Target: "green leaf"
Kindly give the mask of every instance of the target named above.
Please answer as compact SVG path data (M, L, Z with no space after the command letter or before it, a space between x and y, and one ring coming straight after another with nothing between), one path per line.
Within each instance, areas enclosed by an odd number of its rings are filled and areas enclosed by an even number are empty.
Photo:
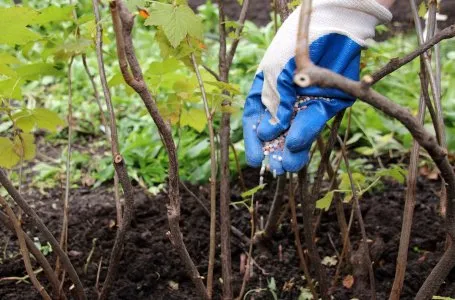
M24 110L14 114L12 117L18 127L27 133L34 129L35 127L48 130L52 132L55 132L59 126L63 126L65 124L61 118L55 112L42 108L37 108L33 110Z
M198 39L202 39L203 33L203 27L200 18L186 5L180 5L176 6L171 4L161 3L154 3L150 11L150 17L146 19L144 24L148 26L161 26L166 36L172 47L176 48L184 39L188 35Z
M40 11L39 10L39 15L29 24L37 24L42 25L51 22L71 21L73 20L72 13L74 6L66 6L60 7L54 6L50 6L46 8L45 8Z
M205 113L203 110L194 108L190 110L189 111L185 110L182 111L181 120L181 125L184 126L189 126L199 132L202 132L205 128L207 124L207 121Z
M125 1L125 3L130 12L132 12L136 11L138 7L142 8L145 7L145 6L147 2L146 0L129 0Z
M0 64L8 64L6 65L13 64L18 64L20 63L19 59L18 59L14 56L7 53L0 53Z
M259 185L247 191L242 193L241 196L242 198L246 198L250 197L256 193L262 190L263 190L266 185L267 184L261 184L263 185Z
M22 92L21 87L23 83L23 80L16 78L11 78L6 80L0 81L0 96L2 96L6 98L12 98L20 100L22 97Z
M232 95L230 96L238 95L241 93L238 86L234 84L224 83L226 82L214 81L205 81L206 84L218 87L219 89L227 91Z
M74 41L66 42L63 44L55 48L54 53L54 57L59 60L63 60L68 59L72 56L75 56L86 53L92 44L92 41L88 39L82 38L80 38Z
M169 58L161 62L152 62L146 72L146 75L150 76L157 75L163 75L165 74L174 72L179 69L182 68L182 64L177 59L173 58Z
M45 129L51 131L51 132L55 132L59 126L64 126L65 122L58 116L58 114L52 111L42 108L37 108L33 110L32 115L34 116L36 123L37 127L41 129Z
M30 113L30 112L24 110L14 114L12 117L15 122L16 126L26 133L32 131L36 124L36 122L34 118Z
M16 78L17 76L16 72L8 66L0 63L0 75L4 75L11 78Z
M422 1L420 5L419 6L418 13L419 17L423 18L426 14L427 12L427 8L425 2L426 1Z
M298 300L311 300L313 299L313 295L311 291L307 288L300 287L300 294L298 298Z
M46 75L57 76L61 74L62 74L61 71L55 68L55 65L47 63L34 63L32 64L22 65L16 69L18 76L24 79L29 80L36 80Z
M182 108L182 105L180 100L177 96L176 94L169 94L167 100L168 101L162 101L158 102L158 108L163 118L170 120L172 124L176 124L179 120Z
M360 146L362 147L355 148L355 151L361 154L366 156L370 156L374 154L375 152L374 148L365 146Z
M38 16L38 12L28 7L14 6L15 7L4 8L0 8L0 26L1 30L0 39L0 44L5 44L13 46L17 44L18 45L22 45L27 43L42 38L39 34L28 29L27 26L31 24Z
M20 158L16 153L14 149L14 145L12 141L7 138L3 137L0 137L0 167L3 167L9 169L16 165L20 160Z
M324 211L328 211L330 207L333 200L334 195L334 191L330 191L322 198L316 201L316 208L326 210Z
M391 177L397 181L402 184L404 184L406 177L408 172L399 166L394 166L392 167L387 169L383 169L379 170L376 174L377 177Z
M366 182L366 178L363 174L359 173L352 173L352 177L355 188L358 189L364 186ZM344 173L340 175L341 180L340 182L339 189L349 191L351 191L351 184L350 180L349 175L348 173Z
M34 158L36 153L36 149L35 140L33 134L23 133L21 133L20 136L15 136L14 141L14 151L20 158L22 155L24 160L29 160Z

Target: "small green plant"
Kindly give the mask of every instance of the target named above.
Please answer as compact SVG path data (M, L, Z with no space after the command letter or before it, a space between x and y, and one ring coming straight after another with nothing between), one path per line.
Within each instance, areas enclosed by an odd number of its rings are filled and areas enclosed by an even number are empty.
M44 256L46 256L53 252L52 246L47 242L43 245L40 241L38 237L34 237L34 243L35 245L40 251Z

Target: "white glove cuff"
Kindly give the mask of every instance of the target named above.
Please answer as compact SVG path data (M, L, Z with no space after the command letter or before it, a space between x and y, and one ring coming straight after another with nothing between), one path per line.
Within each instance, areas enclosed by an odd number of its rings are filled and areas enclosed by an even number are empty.
M313 6L309 32L310 32L310 43L321 36L331 33L339 33L347 36L362 46L366 46L366 40L374 37L376 25L390 21L392 17L390 11L375 0L315 0ZM300 7L295 10L301 11Z

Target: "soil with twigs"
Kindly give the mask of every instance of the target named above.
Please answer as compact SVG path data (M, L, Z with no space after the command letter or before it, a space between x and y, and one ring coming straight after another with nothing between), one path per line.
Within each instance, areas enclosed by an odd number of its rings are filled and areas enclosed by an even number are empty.
M168 229L166 214L167 197L164 193L154 196L146 195L141 188L136 187L136 210L132 228L128 234L127 241L116 282L110 299L198 299L191 281L187 276L178 256L166 236ZM116 217L112 188L105 186L94 189L82 187L72 191L68 246L70 257L80 275L90 299L96 299L95 284L99 261L103 259L100 278L102 282L106 274L108 257L115 238L114 221ZM375 271L378 299L387 299L394 277L405 191L405 187L392 181L386 181L382 189L366 194L361 200L362 210L369 239L373 245L378 245L374 267ZM421 177L418 183L417 202L409 254L409 259L402 299L412 299L442 253L444 245L444 226L438 214L438 182ZM272 241L263 247L255 249L254 256L256 263L247 290L258 299L274 299L267 289L268 281L273 277L276 282L278 299L297 299L301 289L305 285L294 244L294 236L287 216ZM41 299L31 284L6 279L12 277L22 277L26 274L18 250L16 238L3 227L0 231L2 255L0 267L0 299ZM187 247L202 275L206 273L209 238L209 220L200 205L186 192L182 191L182 228ZM62 189L51 189L44 195L33 189L24 190L25 196L54 234L58 234L61 226L61 207ZM341 251L341 240L334 210L323 214L319 230L316 236L318 248L322 257L332 257ZM259 214L266 218L274 190L274 180L270 177L265 180L269 185L254 198L259 202ZM234 236L232 250L234 273L234 285L237 293L240 287L242 276L239 271L240 257L246 250ZM233 225L249 236L249 215L246 208L240 207L232 208ZM335 299L349 299L355 296L351 286L343 287L342 280L353 272L345 267L333 293ZM455 296L455 272L452 272L437 295ZM208 205L209 185L189 187ZM250 188L258 183L258 170L246 169L245 180ZM355 222L352 231L352 240L354 249L358 247L360 240L359 228ZM235 186L232 201L240 200L240 188ZM218 278L222 272L218 255L215 270ZM25 227L32 237L40 236L33 228ZM336 266L327 267L329 275L333 277ZM216 280L216 295L221 293L220 281ZM344 212L349 218L349 205ZM38 278L47 283L40 272ZM87 264L87 274L83 271ZM88 264L87 259L92 251Z

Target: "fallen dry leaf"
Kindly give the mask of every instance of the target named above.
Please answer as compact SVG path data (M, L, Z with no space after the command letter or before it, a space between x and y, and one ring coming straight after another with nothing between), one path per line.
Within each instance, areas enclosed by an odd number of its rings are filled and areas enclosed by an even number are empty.
M110 230L111 229L114 228L116 225L116 221L112 219L110 219L109 222L108 226Z
M347 275L343 280L343 286L348 289L351 289L354 283L354 277L351 275Z

